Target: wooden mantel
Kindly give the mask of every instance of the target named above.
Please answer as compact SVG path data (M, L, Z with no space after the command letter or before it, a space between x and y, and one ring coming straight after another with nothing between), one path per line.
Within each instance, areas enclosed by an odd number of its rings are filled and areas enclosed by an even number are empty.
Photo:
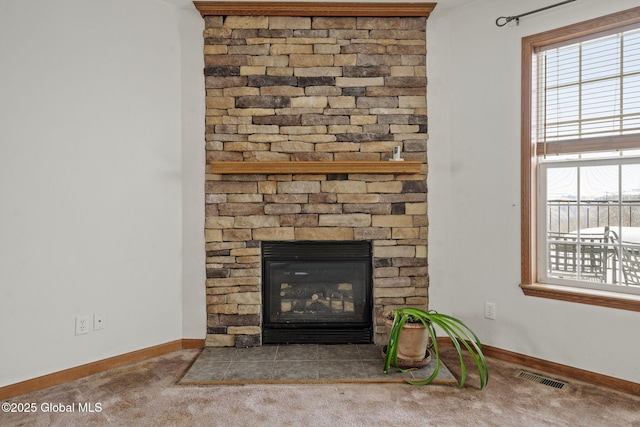
M310 16L325 17L329 16L356 17L427 17L435 7L437 3L415 2L326 2L297 1L293 2L281 1L272 2L266 1L194 1L195 6L202 16L224 16L228 15L235 16Z
M224 161L220 162L211 162L212 173L217 174L329 174L352 173L375 174L387 174L394 173L415 174L420 173L422 162L418 161L294 161L272 162L263 161L259 162L233 162Z

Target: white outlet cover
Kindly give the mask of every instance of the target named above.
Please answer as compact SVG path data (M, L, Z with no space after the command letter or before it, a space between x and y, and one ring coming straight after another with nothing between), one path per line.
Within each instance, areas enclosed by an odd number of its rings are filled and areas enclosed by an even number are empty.
M105 329L106 325L106 313L95 313L94 315L93 324L93 328L95 331Z
M485 316L483 316L487 319L494 320L496 319L496 304L494 303L489 302L485 302Z
M88 315L83 315L79 316L76 316L75 321L75 333L76 335L80 335L89 333L90 329L90 316Z

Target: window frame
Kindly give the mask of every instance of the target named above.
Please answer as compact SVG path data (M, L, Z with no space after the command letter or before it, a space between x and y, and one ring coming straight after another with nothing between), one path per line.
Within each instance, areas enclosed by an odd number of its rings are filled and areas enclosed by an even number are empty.
M522 38L521 93L521 281L520 286L525 295L607 307L635 311L640 311L640 296L612 291L607 291L553 284L539 283L538 261L537 198L538 192L537 177L538 173L537 158L541 147L537 146L532 134L533 125L532 90L534 86L532 69L534 52L541 47L559 43L640 23L640 6L616 13L560 28L528 36ZM614 148L625 149L636 147L635 143L628 137L606 137L589 140L592 150L603 150L605 143L610 150L612 139L616 140ZM552 144L547 143L546 154L551 154Z
M577 169L599 167L615 167L618 171L618 185L620 189L624 174L623 168L631 166L640 166L640 157L636 155L624 157L620 156L583 159L540 161L538 166L539 170L538 179L539 189L538 198L543 201L538 205L538 214L539 224L548 224L548 214L550 210L545 194L547 190L545 172L560 168L576 169L576 174L581 175ZM640 286L626 286L589 280L583 281L571 278L556 277L548 274L549 262L549 236L547 227L539 227L537 236L539 244L537 258L541 281L547 284L554 284L566 286L571 286L636 295L640 298ZM608 207L612 207L619 212L615 219L617 224L622 224L625 206L639 205L640 202L634 201L625 205L622 200L618 199L616 204L609 204ZM609 242L595 243L596 246L608 247L610 249L615 249L616 253L622 253L623 247L628 246L622 241L625 239L620 239L615 242ZM616 278L620 284L623 280L622 269L619 265L620 260L616 260ZM580 178L576 177L577 191L580 187ZM585 241L582 245L590 246L595 245ZM578 213L576 218L579 222L582 215ZM593 238L594 235L587 234L586 239ZM612 225L614 232L618 225ZM578 229L583 228L579 224Z

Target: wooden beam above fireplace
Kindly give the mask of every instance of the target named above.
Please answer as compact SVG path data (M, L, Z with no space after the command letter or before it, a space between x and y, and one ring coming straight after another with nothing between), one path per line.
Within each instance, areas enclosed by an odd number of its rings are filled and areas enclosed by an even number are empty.
M327 16L358 17L427 17L435 7L437 3L397 2L294 2L278 1L274 2L266 1L193 1L195 6L202 16L223 16L227 15L236 16L314 16L323 17Z
M382 174L398 173L413 174L420 173L422 162L418 161L294 161L272 162L264 161L260 162L211 162L213 174L328 174L351 173Z

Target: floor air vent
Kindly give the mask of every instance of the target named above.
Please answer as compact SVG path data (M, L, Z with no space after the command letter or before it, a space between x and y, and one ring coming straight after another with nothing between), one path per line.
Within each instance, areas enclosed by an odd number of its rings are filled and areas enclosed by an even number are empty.
M567 384L567 383L557 380L542 376L534 373L524 371L520 371L516 376L519 378L527 380L533 382L541 384L558 389L563 389Z

